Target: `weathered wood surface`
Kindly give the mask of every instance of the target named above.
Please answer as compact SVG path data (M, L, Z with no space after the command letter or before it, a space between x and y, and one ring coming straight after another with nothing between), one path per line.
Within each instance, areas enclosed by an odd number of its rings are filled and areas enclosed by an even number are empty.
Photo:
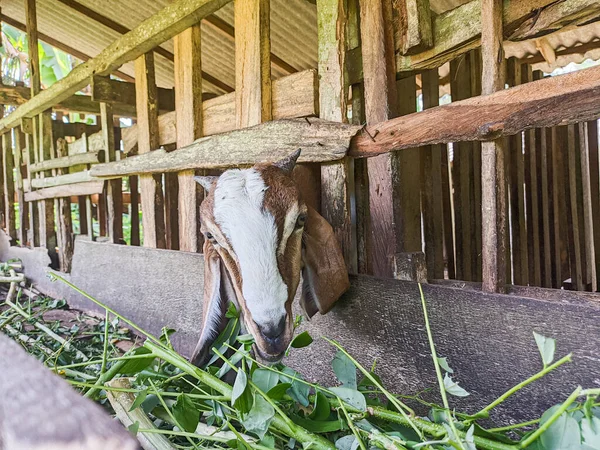
M65 111L92 114L99 114L101 106L88 95L74 95L52 106L52 109L56 111ZM27 102L31 97L30 89L22 86L14 86L0 85L0 103L8 105L19 106ZM129 105L119 104L115 104L115 114L119 116L135 117L135 109Z
M10 134L4 134L1 141L2 147L2 163L3 179L4 213L5 228L15 243L17 236L15 221L15 191L13 147L12 138ZM19 166L16 171L21 171Z
M393 19L395 43L396 49L403 55L420 52L431 48L434 44L432 28L432 20L429 0L392 0L394 14Z
M533 337L532 331L557 339L557 357L574 352L573 363L564 366L541 383L522 391L500 406L492 415L492 421L499 424L529 420L568 396L577 384L594 387L599 370L600 296L589 293L585 299L573 300L573 293L547 290L542 301L530 298L530 288L521 295L483 294L469 290L425 284L424 291L438 354L447 358L461 385L473 395L464 399L452 399L452 405L474 413L511 387L541 369L542 365ZM417 283L358 276L351 278L351 289L330 313L304 322L298 331L308 330L316 341L305 349L293 350L285 362L313 380L329 385L335 382L330 366L336 350L317 337L324 336L336 339L367 368L377 359L376 372L394 392L411 395L424 389L437 386L425 332ZM203 256L199 254L98 243L77 239L70 281L149 331L158 334L164 325L177 329L171 340L179 351L189 355L198 339L201 314L200 298L203 287ZM36 287L49 295L66 298L71 305L87 309L92 307L89 301L62 284L49 281L43 268L49 259L37 250L11 248L0 239L0 260L18 256L23 262L26 275ZM169 307L165 309L165 298L169 298ZM585 329L586 339L580 337Z
M0 132L5 132L7 128L11 128L19 124L22 117L31 117L44 111L67 98L88 84L90 76L97 75L107 75L125 63L130 61L151 50L159 44L168 40L208 15L216 11L226 4L231 0L181 0L170 4L139 24L136 28L115 41L94 58L78 66L65 77L54 84L49 88L41 92L33 99L20 107L14 112L0 121Z
M356 157L368 157L392 151L430 144L460 141L489 140L517 133L526 129L537 127L550 127L595 119L600 116L600 67L593 67L572 73L543 79L497 92L493 94L464 100L406 116L396 118L380 124L369 126L353 140L349 155Z
M112 79L108 77L98 76L94 76L90 84L91 88L91 97L94 102L103 102L115 104L115 107L120 104L128 105L135 108L136 102L135 84L127 82ZM173 89L157 88L158 106L160 111L173 111L175 108L175 95Z
M47 188L71 184L92 181L94 180L89 171L83 171L70 174L53 176L54 177L42 178L34 178L30 180L30 187L36 189ZM29 190L27 185L25 185L25 191Z
M206 169L250 165L260 162L274 161L279 157L287 155L301 147L302 151L299 162L322 162L342 159L346 154L351 139L361 127L353 125L343 125L314 118L308 119L291 119L268 122L254 127L233 131L229 133L198 139L193 144L170 152L161 149L142 155L133 156L117 162L95 165L90 172L95 177L110 178L142 173L156 173L198 169Z
M71 203L70 197L64 197L58 199L55 203L57 211L57 243L59 258L60 270L64 272L70 272L74 247L74 241L72 220ZM67 143L64 138L58 138L56 145L56 157L64 157L68 151ZM55 174L60 175L64 174L65 169L57 169Z
M96 150L91 152L75 154L68 156L59 157L31 165L29 170L33 173L54 169L67 168L83 164L96 164L105 162L105 150Z
M272 116L273 120L318 115L319 105L317 71L310 69L272 81ZM235 93L230 93L203 101L202 105L203 127L203 134L207 136L231 131L236 129L235 114ZM159 115L159 140L161 146L176 142L176 112L172 112ZM122 136L125 153L129 153L137 146L138 134L137 125L122 129Z
M98 405L80 395L66 382L46 368L32 356L26 353L19 344L0 333L0 394L2 398L0 405L0 433L4 450L66 448L75 448L83 450L93 450L103 448L117 448L125 450L139 450L139 444L119 423L115 421Z
M123 223L122 216L123 212L122 191L122 183L120 179L108 181L105 186L105 196L98 202L99 207L105 203L106 205L106 222L99 219L101 224L106 224L108 228L108 235L111 242L116 243L120 243L123 237ZM107 161L116 161L116 148L120 144L119 139L115 137L114 118L112 105L108 103L101 103L101 111L100 120L102 127L102 132L106 153Z

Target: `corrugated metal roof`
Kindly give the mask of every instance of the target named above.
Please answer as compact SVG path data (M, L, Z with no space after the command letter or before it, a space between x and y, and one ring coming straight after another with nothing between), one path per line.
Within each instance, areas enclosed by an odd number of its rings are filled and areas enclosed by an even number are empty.
M271 52L298 70L317 67L317 29L316 6L307 0L271 0ZM95 56L121 34L66 5L56 0L37 0L39 31L90 56ZM210 24L203 22L202 61L204 71L230 86L235 86L234 41ZM119 0L76 0L82 5L130 29L154 14L168 4L171 0L136 0L130 3ZM593 24L559 33L552 34L545 37L552 48L559 50L600 40L600 24ZM155 58L157 84L162 87L173 87L173 62L158 53ZM507 43L506 48L508 56L524 57L540 54L533 40L516 43ZM23 0L2 0L2 13L24 24L25 20ZM431 7L435 14L439 14L463 4L467 0L431 0ZM573 61L580 62L587 57L600 58L598 49L582 55L576 54L558 58L555 65L560 66ZM234 11L232 2L215 14L229 25L234 25ZM272 73L274 78L279 78L287 73L273 64ZM133 63L123 65L122 71L134 76ZM221 89L206 83L204 90L223 94ZM173 40L161 44L162 49L173 52ZM548 71L552 67L538 67Z

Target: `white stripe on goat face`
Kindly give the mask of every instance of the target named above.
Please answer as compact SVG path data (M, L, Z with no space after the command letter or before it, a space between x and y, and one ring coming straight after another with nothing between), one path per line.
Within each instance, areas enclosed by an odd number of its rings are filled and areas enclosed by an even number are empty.
M230 244L237 259L242 280L242 291L246 305L255 323L261 327L277 325L286 313L285 304L288 297L287 288L279 271L277 261L278 231L273 215L265 209L263 204L265 192L268 188L259 172L253 168L242 170L228 170L219 177L214 194L214 216L215 222Z

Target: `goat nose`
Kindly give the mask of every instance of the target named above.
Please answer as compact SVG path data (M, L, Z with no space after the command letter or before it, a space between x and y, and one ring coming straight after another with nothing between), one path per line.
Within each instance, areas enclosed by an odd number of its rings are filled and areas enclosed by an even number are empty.
M286 318L284 315L277 324L271 323L264 326L259 326L260 331L267 340L274 340L284 333L285 329L286 322Z

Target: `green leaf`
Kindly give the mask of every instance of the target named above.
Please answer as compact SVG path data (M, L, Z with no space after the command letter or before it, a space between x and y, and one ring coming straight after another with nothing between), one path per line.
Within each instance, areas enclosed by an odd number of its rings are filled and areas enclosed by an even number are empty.
M231 403L235 405L236 401L242 396L247 387L247 376L244 371L240 369L237 373L235 381L233 387L231 398Z
M244 415L241 421L245 429L249 432L254 433L262 439L267 431L272 420L275 414L275 411L272 405L267 402L261 395L256 395L253 405L248 414Z
M137 395L129 410L129 412L133 411L134 410L140 406L145 400L148 394L148 393L147 389L143 389L145 390L140 391Z
M336 395L341 399L348 404L361 411L366 411L366 400L364 395L360 392L354 389L343 387L334 387L328 389Z
M540 436L540 442L545 450L563 450L572 448L579 449L581 442L581 434L579 426L576 420L571 417L565 412ZM540 426L547 422L547 421L560 406L559 404L547 410L543 415L540 422Z
M250 344L254 343L254 337L250 334L243 334L245 335L240 335L237 337L237 341L243 344Z
M181 394L172 408L173 415L178 423L187 432L195 432L199 422L200 412L192 401L190 397L184 394Z
M315 397L315 402L313 410L309 417L314 420L319 421L324 421L328 419L331 413L331 409L329 401L325 395L322 392L318 391Z
M291 387L289 388L288 393L296 402L300 403L303 407L308 407L310 403L308 399L310 391L310 387L306 384L296 380L297 379L303 380L302 375L292 369L288 367L284 367L280 376L281 381L287 383L291 383ZM288 378L283 374L291 375L296 379Z
M159 339L162 344L167 345L171 348L172 348L172 346L170 340L170 336L176 332L176 330L172 328L167 327L163 327L162 329L162 333Z
M456 396L461 397L465 397L470 395L466 390L459 386L458 382L453 381L450 376L446 372L444 379L444 387L447 393Z
M137 435L140 425L138 421L137 421L133 423L128 427L129 432L135 436Z
M313 339L307 331L305 331L298 335L291 341L290 346L294 348L301 348L306 347L312 343Z
M281 400L286 393L289 388L291 388L292 384L290 383L280 383L267 392L268 396L274 400L279 401Z
M152 355L147 358L131 359L126 361L122 368L121 367L120 373L126 375L133 375L138 373L150 366L156 357ZM129 355L138 355L151 354L151 351L145 347L138 347L132 351Z
M583 418L581 422L581 433L584 443L595 450L600 450L600 419L596 417L592 417L590 418Z
M338 380L342 383L343 386L352 389L356 389L357 387L356 367L348 357L342 352L338 351L335 356L332 362L332 367Z
M533 332L535 340L543 362L544 366L551 364L554 358L556 340L552 338L548 338L535 332Z
M438 357L437 359L438 363L442 369L451 374L455 373L454 372L453 369L451 369L447 361L447 358L445 357Z
M311 432L318 433L328 433L346 429L343 422L340 420L324 421L320 421L312 420L295 415L290 415L293 422Z
M144 412L148 414L148 413L153 412L152 411L160 402L159 398L154 394L149 394L146 398L142 403L141 407Z
M472 424L467 431L467 432L464 439L465 449L468 450L477 450L477 449L474 442L474 432L475 428Z
M338 439L335 443L335 448L338 450L356 450L359 444L355 437L352 433L351 435L344 436Z
M239 317L239 313L236 308L236 307L233 303L229 303L228 308L226 314L226 318L230 318L229 319L233 318L237 318Z
M275 448L275 440L274 436L270 435L266 435L260 440L259 444L262 446L269 448Z
M262 369L258 368L260 369L256 369L252 375L252 380L261 391L265 393L269 392L272 388L276 386L279 380L279 376L278 373L266 369Z

